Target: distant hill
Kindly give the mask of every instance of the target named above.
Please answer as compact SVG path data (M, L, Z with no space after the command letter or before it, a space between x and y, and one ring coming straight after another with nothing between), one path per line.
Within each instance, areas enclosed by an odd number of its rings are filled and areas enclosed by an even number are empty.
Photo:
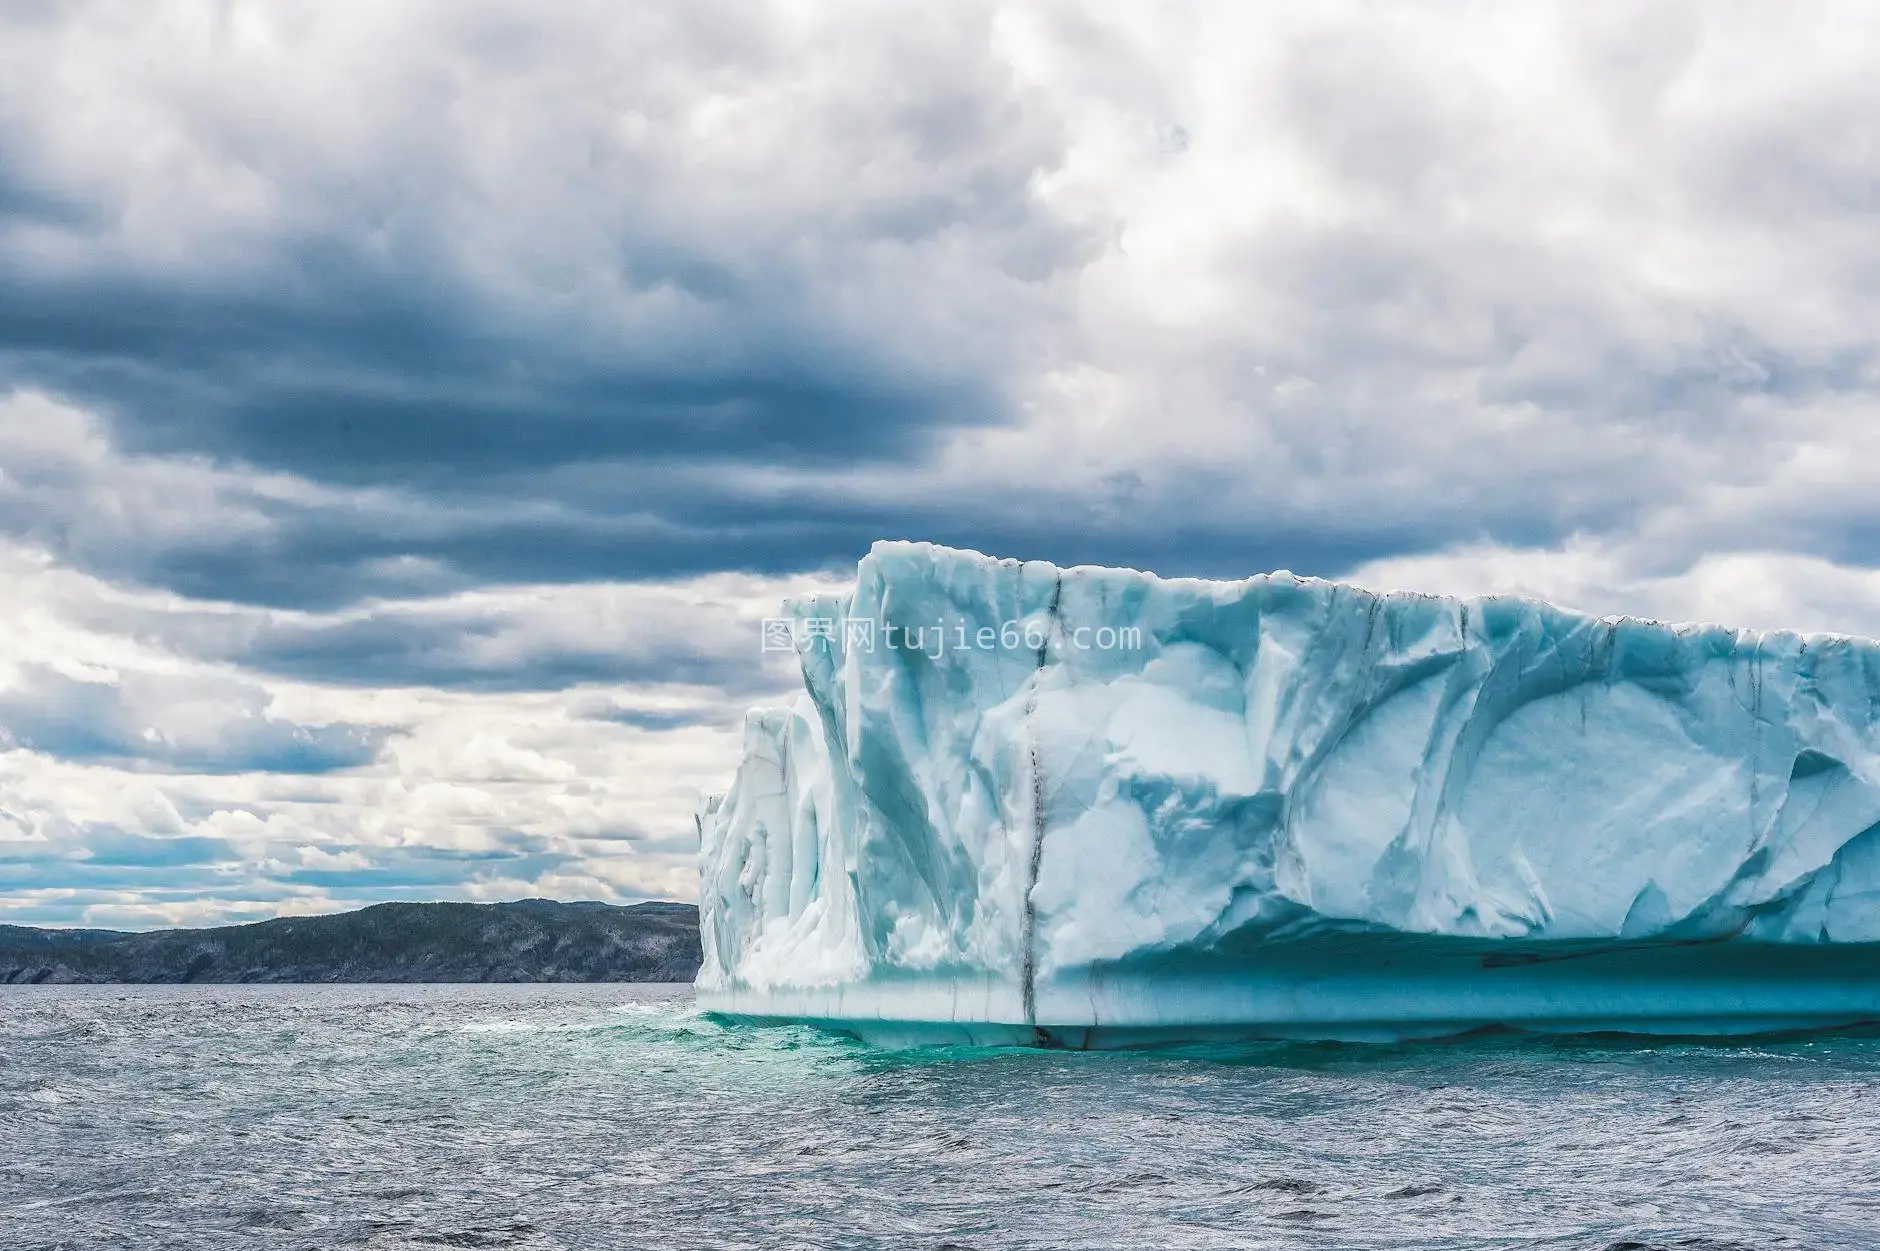
M690 982L702 960L696 907L678 903L607 904L525 900L508 904L388 903L336 915L286 918L238 926L133 933L101 930L62 930L0 925L0 984L72 983L515 982Z

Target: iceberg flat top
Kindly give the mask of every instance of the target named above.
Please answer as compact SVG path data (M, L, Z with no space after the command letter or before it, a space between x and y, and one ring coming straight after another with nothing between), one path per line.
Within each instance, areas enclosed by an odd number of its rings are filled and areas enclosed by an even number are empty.
M842 1013L1044 1024L1224 1013L1221 996L1282 954L1388 943L1485 944L1510 952L1541 944L1748 943L1822 947L1880 942L1880 646L1860 639L1592 617L1521 597L1447 598L1269 574L1226 583L998 559L923 544L879 543L861 563L853 592L792 602L806 689L792 708L754 711L734 787L702 820L703 995L746 1008L842 1001Z

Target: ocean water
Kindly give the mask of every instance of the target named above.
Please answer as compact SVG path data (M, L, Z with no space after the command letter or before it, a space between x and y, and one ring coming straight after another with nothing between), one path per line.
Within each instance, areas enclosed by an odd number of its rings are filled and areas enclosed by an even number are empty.
M889 1053L802 1028L728 1028L695 1010L688 988L610 986L211 987L0 988L0 1248L466 1248L791 1247L1708 1248L1880 1248L1880 1039L1848 1036L1712 1045L1500 1038L1392 1047L1282 1045L1132 1054L946 1050Z

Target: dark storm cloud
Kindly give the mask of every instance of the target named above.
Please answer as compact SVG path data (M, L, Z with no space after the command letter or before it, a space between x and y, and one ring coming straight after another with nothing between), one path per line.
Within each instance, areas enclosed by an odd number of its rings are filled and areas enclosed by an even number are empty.
M0 851L0 870L16 885L38 885L32 875L37 872L64 873L60 867L78 862L102 872L96 876L99 881L124 880L124 870L172 869L180 870L240 860L240 854L224 840L194 836L163 838L128 832L106 824L65 830L67 836L54 844L14 845Z
M120 637L263 677L293 677L362 688L417 685L489 693L559 690L586 683L699 686L737 700L777 690L780 678L761 653L759 619L778 608L782 589L749 590L735 579L665 586L598 584L545 590L537 587L378 603L326 615L224 605L208 608L184 601L99 595L95 584L81 584L48 606L76 629ZM230 678L119 677L111 683L79 682L38 666L26 669L15 693L0 692L0 729L10 707L16 736L64 743L74 752L82 739L92 754L128 754L125 727L139 719L161 726L164 711L212 710L285 735L294 728L260 718L265 698L258 686ZM348 743L378 742L384 735L344 726L309 733L350 760ZM69 698L79 722L56 731L46 719ZM612 705L597 696L591 714L605 720Z
M108 868L176 868L234 862L240 859L239 853L225 840L192 836L157 838L108 829L90 831L80 844L86 864Z
M158 286L123 275L93 282L0 273L0 378L73 396L110 415L117 444L130 452L202 452L334 483L419 485L432 492L533 496L529 473L575 462L782 463L905 458L942 428L1008 418L1003 402L981 379L922 378L868 359L868 345L821 342L813 324L785 329L748 324L799 302L797 292L758 287L740 293L671 356L635 362L630 349L572 351L560 325L498 325L487 295L459 288L454 274L423 266L369 273L336 248L308 248L308 254L250 278L256 289L214 290L229 279L216 275Z
M0 116L0 386L38 388L104 415L113 447L131 455L198 456L323 483L398 489L418 515L388 528L337 509L273 502L271 542L222 542L214 532L81 548L44 523L33 536L86 565L220 599L334 603L387 589L372 564L386 554L440 561L464 584L494 578L648 577L713 568L805 568L853 545L846 530L807 517L795 532L768 536L706 515L764 503L708 481L713 468L916 463L944 430L1014 420L999 379L1022 347L1012 317L1041 298L1027 291L1086 248L1082 232L1034 212L1027 189L1063 152L1055 119L1027 105L987 47L989 18L977 9L801 32L773 16L699 6L639 14L571 13L560 23L491 2L385 24L387 37L421 43L321 59L321 41L346 38L345 22L283 23L278 72L260 51L215 87L191 93L161 68L127 63L111 90L128 134L65 134L61 100L32 53L79 59L95 31L82 8L61 9L64 42L39 46L46 29L14 28L18 101L37 83L53 94ZM134 37L193 56L201 39L230 57L231 26L192 32L173 5L89 47L106 64ZM170 164L122 161L136 133L175 136ZM570 496L545 480L567 465L620 467L618 484L593 474ZM689 488L640 491L632 480L683 474ZM356 102L374 124L341 141ZM740 111L716 134L715 100ZM259 113L237 79L270 101Z
M267 696L260 688L231 679L186 678L144 673L107 681L76 680L42 664L23 664L13 685L0 693L0 744L22 747L62 759L148 766L185 772L318 774L368 764L378 756L387 732L384 728L352 725L303 726L266 717Z
M571 710L575 715L591 720L611 722L657 733L700 726L722 727L727 718L722 708L653 709L624 707L610 700L600 699L578 702ZM618 837L632 839L645 838L642 833L636 831L623 834Z
M1321 520L1273 506L1256 526L1223 525L1207 516L1170 518L1161 499L1090 499L1046 484L1029 496L1007 492L989 500L940 484L898 484L892 474L857 475L849 488L809 475L778 479L680 464L589 463L476 486L458 479L433 490L317 487L164 459L117 457L93 436L75 430L13 456L13 477L0 482L0 522L68 562L122 580L159 583L191 596L329 611L367 596L393 599L444 594L486 584L668 579L719 570L772 573L848 567L883 537L923 538L1005 555L1144 565L1163 573L1238 575L1272 565L1330 574L1357 560L1480 533L1484 509L1461 521L1440 514L1399 518L1386 528L1364 513ZM369 668L374 658L437 656L446 639L394 638L364 623L312 638L285 626L257 644L296 672L311 675L301 662L355 655L374 679L395 680L395 668ZM1217 481L1195 481L1194 491L1229 502L1248 493L1244 482L1224 472ZM43 407L22 413L20 425L52 425L57 415ZM604 675L588 661L571 656L569 674ZM470 680L471 674L432 665L440 679ZM1500 529L1516 533L1524 518L1514 513ZM423 622L405 621L385 628L424 631ZM0 463L6 460L7 431L0 429ZM598 663L627 675L616 657Z
M765 685L755 663L755 637L729 640L732 646L711 651L683 632L626 625L613 635L599 629L582 638L528 639L525 625L505 616L446 611L376 615L344 621L266 627L234 653L244 664L264 672L371 686L416 684L483 690L552 690L585 683L666 682L713 686L736 692L760 689Z
M1560 531L1547 521L1523 517L1408 517L1389 527L1363 516L1342 527L1274 519L1245 533L1224 533L1205 519L1104 518L1079 500L1064 500L1050 517L998 516L995 502L935 499L883 505L864 511L841 505L829 508L813 494L766 523L773 501L750 501L747 516L707 519L731 511L737 499L713 498L682 532L657 519L597 514L470 519L444 535L422 522L408 530L371 528L366 518L291 516L269 544L177 545L116 573L153 579L188 594L310 609L337 608L362 595L401 596L462 589L488 583L538 583L681 578L722 569L761 574L851 568L875 540L907 538L1056 563L1134 564L1168 576L1236 577L1274 567L1329 577L1362 561L1495 533L1505 541L1550 537ZM349 655L400 664L394 652L412 656L430 649L430 641L415 637L399 642L364 624L317 640L278 635L254 656L290 665ZM589 677L644 677L617 661L604 661ZM411 554L439 563L405 568L395 561ZM699 668L683 681L720 677ZM571 656L569 677L590 663ZM375 675L390 680L399 670L391 666ZM111 568L108 554L93 567Z
M743 516L732 515L736 501L720 495L701 499L690 517L686 493L654 483L636 497L627 483L654 476L642 464L620 467L623 512L610 511L603 500L588 501L585 509L563 498L508 509L494 490L477 504L421 502L415 511L380 517L367 508L266 506L276 526L264 542L243 538L222 542L210 531L170 544L112 570L113 552L82 553L92 567L157 581L194 596L317 609L338 607L363 596L405 596L463 589L486 583L543 583L677 578L717 570L764 572L799 571L819 563L851 563L883 531L882 522L849 516L846 508L825 519L812 495L796 509L754 499Z

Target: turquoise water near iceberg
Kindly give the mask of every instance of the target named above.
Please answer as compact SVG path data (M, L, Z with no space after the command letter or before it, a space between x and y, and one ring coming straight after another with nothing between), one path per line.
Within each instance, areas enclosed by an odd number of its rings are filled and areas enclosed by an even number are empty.
M0 1248L873 1247L1871 1248L1880 1245L1880 1038L1851 1035L1709 1044L1503 1037L1395 1046L1281 1044L1139 1053L875 1049L803 1028L732 1028L697 1012L688 987L582 986L188 987L0 989Z

